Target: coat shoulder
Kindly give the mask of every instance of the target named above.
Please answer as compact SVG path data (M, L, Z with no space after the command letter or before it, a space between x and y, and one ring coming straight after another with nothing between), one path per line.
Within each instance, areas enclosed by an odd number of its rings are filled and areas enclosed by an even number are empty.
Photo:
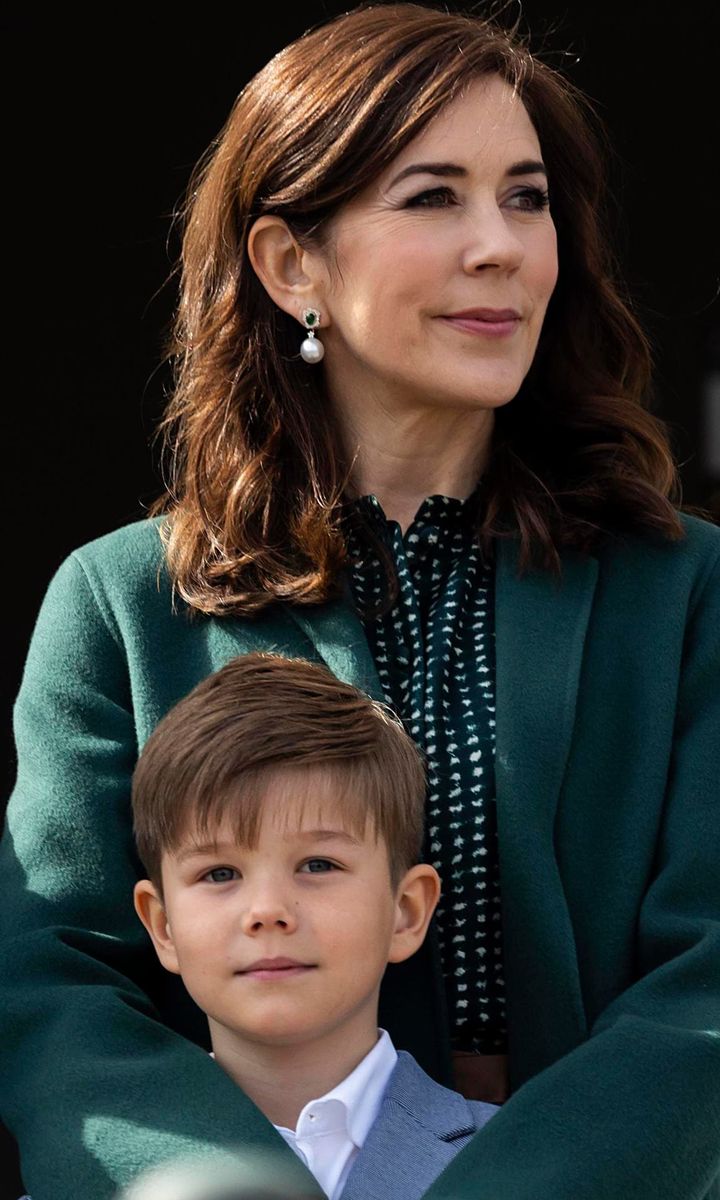
M68 561L74 561L80 565L89 577L106 582L106 586L112 586L113 579L122 580L125 586L137 579L155 578L158 572L165 573L165 552L161 534L163 517L135 521L78 547L69 557Z
M684 535L674 540L637 534L618 536L609 541L598 553L601 581L634 591L643 587L646 593L679 604L682 596L689 598L698 593L720 564L720 527L693 515L679 513Z
M717 558L720 554L720 527L707 520L689 513L678 512L678 516L684 535L675 540L636 535L628 537L625 544L637 554L650 556L663 555L680 560L707 559Z
M676 545L684 550L687 555L717 561L720 556L720 526L691 514L680 513L680 519L686 536Z
M121 629L144 625L156 626L177 625L177 615L186 608L183 602L174 597L161 536L161 519L147 519L134 522L78 547L65 558L51 580L43 602L40 623L45 625L56 613L64 621L69 619L73 626L93 624L98 614L117 639L122 640Z

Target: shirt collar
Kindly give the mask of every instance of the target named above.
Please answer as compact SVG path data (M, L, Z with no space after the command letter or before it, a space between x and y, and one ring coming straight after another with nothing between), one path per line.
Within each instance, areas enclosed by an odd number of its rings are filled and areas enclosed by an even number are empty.
M426 497L420 504L404 536L407 536L413 531L434 527L442 534L448 535L459 530L473 531L476 525L482 487L482 479L472 494L464 500L439 494ZM366 494L350 502L350 511L356 513L365 524L370 526L384 541L391 542L396 523L387 518L379 501L374 494Z
M326 1105L331 1109L336 1108L353 1143L360 1150L377 1116L390 1078L397 1062L397 1054L387 1031L379 1029L379 1037L374 1046L353 1071L336 1086L321 1097L306 1104L299 1115L296 1130L297 1137L306 1136L313 1130L309 1123L311 1114L317 1117ZM327 1124L323 1120L320 1124L327 1133Z

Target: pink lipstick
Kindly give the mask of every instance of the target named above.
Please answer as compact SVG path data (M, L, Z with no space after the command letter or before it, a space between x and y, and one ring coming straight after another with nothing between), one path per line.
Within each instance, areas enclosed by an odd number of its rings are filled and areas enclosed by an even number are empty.
M488 337L506 337L512 335L520 325L521 317L519 313L513 309L472 308L449 314L443 315L438 319L456 328L472 334Z

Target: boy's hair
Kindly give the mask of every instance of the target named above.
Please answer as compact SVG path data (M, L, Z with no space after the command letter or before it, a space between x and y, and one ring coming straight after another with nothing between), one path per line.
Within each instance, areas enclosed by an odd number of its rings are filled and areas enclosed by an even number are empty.
M160 889L162 853L175 850L190 828L202 838L212 834L224 817L229 819L240 844L253 847L258 837L264 795L270 779L287 770L321 766L337 780L337 794L350 832L363 834L368 826L386 843L393 887L420 856L424 826L425 774L422 755L391 710L335 677L325 666L258 652L235 658L199 684L164 716L144 746L133 775L132 798L135 833L139 855L151 881Z

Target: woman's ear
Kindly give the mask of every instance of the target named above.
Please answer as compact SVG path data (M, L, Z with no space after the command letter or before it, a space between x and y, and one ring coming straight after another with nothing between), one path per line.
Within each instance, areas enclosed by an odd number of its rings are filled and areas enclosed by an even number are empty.
M321 272L316 256L301 247L284 220L278 216L264 215L255 221L249 233L247 247L250 260L256 275L271 298L278 307L299 321L305 309L322 307L322 287Z
M430 920L440 897L441 883L437 871L428 864L419 864L409 870L399 884L396 894L396 921L388 956L388 962L401 962L412 956L423 943Z
M168 970L176 974L180 974L180 970L171 930L161 895L149 879L139 880L134 889L134 906L139 917L150 936L161 964Z

